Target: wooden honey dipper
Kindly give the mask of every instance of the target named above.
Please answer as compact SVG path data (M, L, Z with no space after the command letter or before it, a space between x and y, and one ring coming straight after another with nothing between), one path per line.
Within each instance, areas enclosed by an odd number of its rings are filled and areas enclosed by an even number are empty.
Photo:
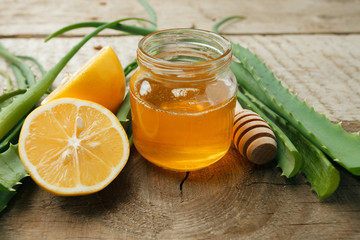
M256 164L264 164L270 161L275 157L277 150L277 145L275 136L273 132L267 123L257 114L251 111L246 109L242 109L241 105L237 101L236 105L233 129L233 142L236 148L240 153L243 156L252 162Z

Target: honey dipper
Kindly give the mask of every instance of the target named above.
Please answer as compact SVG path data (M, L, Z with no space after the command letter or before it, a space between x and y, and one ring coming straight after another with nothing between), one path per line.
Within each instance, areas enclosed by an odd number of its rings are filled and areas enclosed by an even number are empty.
M256 164L264 164L270 161L275 157L277 149L277 144L275 139L275 135L267 123L256 113L246 109L242 109L240 104L237 101L236 105L233 129L233 142L236 148L240 153L243 156L252 162Z

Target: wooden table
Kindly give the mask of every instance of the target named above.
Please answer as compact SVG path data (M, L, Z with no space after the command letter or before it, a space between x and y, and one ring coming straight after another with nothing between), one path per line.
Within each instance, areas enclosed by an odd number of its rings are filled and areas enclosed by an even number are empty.
M273 164L261 167L255 166L243 159L233 148L217 163L205 169L190 173L188 178L184 181L185 174L163 170L147 162L132 147L129 161L115 181L102 191L88 196L78 197L60 197L49 194L38 187L31 179L27 178L7 208L0 216L0 239L317 239L360 239L360 180L340 168L341 180L338 190L325 201L319 201L301 173L291 179L280 176L280 170ZM259 55L283 82L318 111L325 114L334 122L342 121L346 131L360 131L360 2L356 0L343 1L325 0L321 1L231 0L184 0L180 1L148 0L158 14L158 25L160 29L176 27L192 27L210 29L214 23L230 15L243 15L247 19L223 26L220 31L233 41L248 47ZM136 1L120 1L110 0L90 1L0 0L0 42L13 53L34 56L49 70L89 29L77 30L44 44L43 37L62 27L76 22L93 20L108 21L126 17L148 17L142 6ZM60 75L57 85L66 72L73 72L97 51L99 46L112 45L124 66L135 58L138 36L119 36L119 32L108 30L90 41L70 62ZM8 68L5 62L0 60L0 69Z

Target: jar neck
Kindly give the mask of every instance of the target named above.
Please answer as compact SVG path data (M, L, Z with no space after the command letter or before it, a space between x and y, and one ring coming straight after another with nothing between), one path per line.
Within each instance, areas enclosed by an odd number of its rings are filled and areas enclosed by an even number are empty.
M195 81L211 79L220 73L228 71L232 58L230 42L221 36L212 32L194 29L171 29L153 33L143 38L139 43L137 54L138 63L141 69L159 79L187 81L188 80Z

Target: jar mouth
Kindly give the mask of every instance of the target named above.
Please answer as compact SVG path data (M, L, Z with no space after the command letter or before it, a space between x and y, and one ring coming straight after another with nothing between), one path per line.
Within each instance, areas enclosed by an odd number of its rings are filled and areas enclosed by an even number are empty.
M225 65L231 64L231 44L227 39L222 36L212 32L198 29L177 28L158 31L150 34L141 39L138 46L138 59L139 65L145 66L147 68L154 69L158 68L163 70L167 69L173 73L184 70L184 69L191 70L191 69L208 71L212 69L216 71Z

